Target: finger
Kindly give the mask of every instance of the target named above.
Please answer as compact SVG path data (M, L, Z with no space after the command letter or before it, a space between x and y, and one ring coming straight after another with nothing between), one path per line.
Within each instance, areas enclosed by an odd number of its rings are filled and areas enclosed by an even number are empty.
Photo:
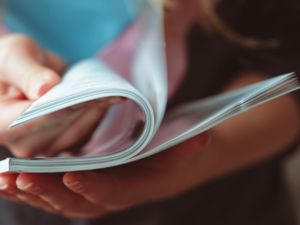
M26 100L17 100L11 99L13 100L9 100L2 102L0 102L0 142L3 142L6 138L5 136L6 130L11 123L27 108L28 108L31 103L30 101Z
M22 173L18 177L16 182L19 188L28 193L32 194L37 195L42 199L50 204L54 208L61 213L71 215L76 215L84 217L88 217L99 216L104 213L102 207L93 205L81 196L74 193L69 190L64 186L60 177L56 175L50 174L31 174Z
M11 201L19 203L24 202L15 196L8 193L5 193L7 192L1 190L0 193L0 197Z
M174 168L178 168L184 165L210 143L211 139L209 132L204 132L196 136L174 146L150 157L145 158L136 162L136 164L151 167L152 169L161 170L159 169L166 171L167 169L174 170Z
M60 134L58 138L43 152L43 156L52 156L57 154L63 150L68 151L79 148L88 141L93 132L97 127L107 108L98 107L93 103L87 106L81 106L84 107L80 116L79 116L69 124L69 126L64 129Z
M2 192L6 193L6 196L10 199L15 200L13 201L25 202L35 207L41 208L50 212L55 212L54 208L53 208L47 203L38 197L24 192L18 189L16 185L16 180L18 176L18 174L1 174L0 177L0 188Z
M96 172L94 171L70 172L66 173L63 178L63 181L68 188L76 193L80 194L95 204L103 204L110 208L117 207L123 207L142 202L154 195L161 189L171 173L178 171L179 167L185 163L189 159L203 148L209 142L209 137L207 133L203 133L185 142L171 148L164 152L158 154L147 159L148 161L142 160L129 164Z
M63 181L67 188L76 193L81 195L90 202L97 205L103 205L108 210L119 210L123 209L128 208L132 205L140 201L140 194L142 189L151 192L151 183L148 176L143 177L133 173L131 173L135 171L131 171L129 176L125 175L128 171L115 170L115 171L110 173L106 172L102 173L97 173L93 171L69 172L63 177Z
M67 151L74 152L82 147L90 138L94 131L97 127L101 119L105 113L107 108L112 105L120 103L126 100L124 98L114 97L104 99L82 103L70 108L74 108L74 110L82 110L80 115L70 121L68 126L64 127L64 130L60 130L58 136L47 147L41 154L41 155L45 157L49 157L54 156L63 151Z
M56 112L21 125L12 129L8 130L6 136L8 136L5 141L6 144L14 155L21 158L31 157L37 154L46 152L51 145L63 130L67 127L83 113L85 109L74 110L67 108ZM61 150L62 148L58 149Z
M0 77L0 81L16 86L22 90L25 95L30 99L34 100L36 99L45 93L55 85L60 82L60 76L53 70L43 66L43 60L44 60L42 51L39 47L33 40L26 36L22 35L14 35L7 38L2 39L0 46L0 71L1 75Z
M4 175L0 175L0 196L9 200L17 202L22 202L18 197L12 194L10 194L6 191L11 187L8 186L14 185L16 180L17 174L2 174Z
M104 107L103 103L108 107L111 102L116 102L116 100L112 101L106 100L108 101L93 101L81 104L81 108L71 109L73 108L67 108L50 114L18 126L7 131L0 137L0 141L6 145L16 157L24 158L33 156L39 154L42 156L53 156L62 151L68 151L78 149L88 141L93 131L97 126L105 110L102 108ZM10 112L10 107L6 107L6 111L8 108ZM6 119L6 116L2 117Z

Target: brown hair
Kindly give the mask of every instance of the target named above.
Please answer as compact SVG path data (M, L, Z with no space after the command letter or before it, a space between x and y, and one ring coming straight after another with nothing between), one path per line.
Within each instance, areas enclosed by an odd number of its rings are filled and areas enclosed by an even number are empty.
M277 39L263 40L258 38L250 37L246 37L241 35L226 25L222 20L217 14L210 0L194 0L198 5L199 17L199 22L204 29L210 34L215 35L219 35L232 43L240 46L249 48L253 49L266 48L273 48L278 47L280 43ZM165 7L173 7L172 0L164 0ZM200 12L201 9L201 14Z

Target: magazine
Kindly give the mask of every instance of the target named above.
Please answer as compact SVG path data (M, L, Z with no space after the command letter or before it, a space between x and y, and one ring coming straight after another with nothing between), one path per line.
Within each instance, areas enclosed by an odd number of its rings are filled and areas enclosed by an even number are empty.
M293 73L282 75L251 85L241 89L182 105L165 114L168 93L164 38L163 34L162 9L148 6L136 22L139 27L139 39L134 61L131 66L132 70L130 78L126 79L98 59L92 58L81 61L70 68L63 77L62 81L39 99L32 103L26 111L10 125L9 129L62 109L89 101L116 96L127 98L123 103L110 107L90 139L79 154L74 157L30 158L26 159L16 158L8 158L0 162L0 173L7 172L25 172L44 173L99 169L120 165L144 158L160 152L203 132L230 118L272 99L293 91L299 89L298 81Z

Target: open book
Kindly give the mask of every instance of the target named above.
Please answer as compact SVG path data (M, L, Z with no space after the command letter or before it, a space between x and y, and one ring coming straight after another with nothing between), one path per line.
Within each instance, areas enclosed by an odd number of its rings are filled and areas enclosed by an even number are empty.
M65 75L60 83L36 101L16 120L11 124L10 128L21 125L29 121L65 108L88 101L114 96L121 96L129 99L122 103L110 108L89 141L83 148L81 154L76 157L38 158L23 159L15 158L9 158L0 162L0 172L12 171L17 172L58 172L97 169L115 166L141 159L150 156L173 146L209 129L225 120L272 99L300 88L298 82L293 73L279 76L232 92L185 104L164 115L167 102L167 79L165 61L164 42L162 20L162 12L158 9L149 7L142 15L137 22L137 26L141 26L140 30L138 46L132 66L131 76L127 79L123 78L102 62L96 59L88 59L74 65Z

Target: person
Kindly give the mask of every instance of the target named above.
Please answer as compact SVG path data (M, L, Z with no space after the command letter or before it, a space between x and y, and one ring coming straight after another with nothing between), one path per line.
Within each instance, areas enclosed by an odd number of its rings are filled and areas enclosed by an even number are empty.
M245 224L296 224L282 178L280 163L284 157L294 146L299 134L299 111L297 94L290 94L271 101L222 123L210 130L154 156L122 166L95 171L70 172L63 174L0 174L1 196L24 205L2 200L0 221L6 224L54 224ZM299 49L297 28L300 22L297 10L298 2L293 0L255 0L247 1L229 0L216 3L220 16L232 29L228 28L215 14L207 1L178 1L167 3L166 10L166 47L169 79L175 79L174 85L177 90L169 101L169 109L183 102L231 90L266 79L271 76L298 69ZM5 34L0 40L1 121L1 143L5 144L13 154L19 157L25 157L41 154L48 157L60 152L78 147L85 141L102 115L96 103L92 102L86 107L81 107L60 112L55 116L43 119L50 122L45 126L40 126L42 121L33 122L22 130L5 132L7 125L25 109L31 101L39 97L60 81L60 76L65 68L64 62L56 55L44 50L32 39L25 35ZM56 41L65 44L62 39L54 39L61 34L51 31L51 26L39 25L39 20L34 17L34 8L31 3L14 0L6 2L13 10L3 9L3 20L10 24L12 31L23 31L14 28L13 21L22 22L22 26L29 28L30 34L38 39L44 34L51 43ZM65 21L72 21L95 8L85 2L85 7L70 12L70 17ZM46 10L51 14L54 1L44 1L34 3L48 6L37 18L45 17ZM57 14L53 14L49 21L53 23L52 28L61 25L53 22ZM246 37L260 35L263 41ZM67 55L62 56L68 63L73 61ZM59 11L65 12L64 4L60 3ZM196 25L199 15L202 26ZM45 39L41 45L49 46ZM66 117L76 114L66 122ZM82 30L86 23L80 23ZM39 211L29 205L44 210ZM52 215L45 212L63 215ZM282 18L282 14L290 16ZM18 21L16 15L21 15ZM271 39L278 38L279 42Z

